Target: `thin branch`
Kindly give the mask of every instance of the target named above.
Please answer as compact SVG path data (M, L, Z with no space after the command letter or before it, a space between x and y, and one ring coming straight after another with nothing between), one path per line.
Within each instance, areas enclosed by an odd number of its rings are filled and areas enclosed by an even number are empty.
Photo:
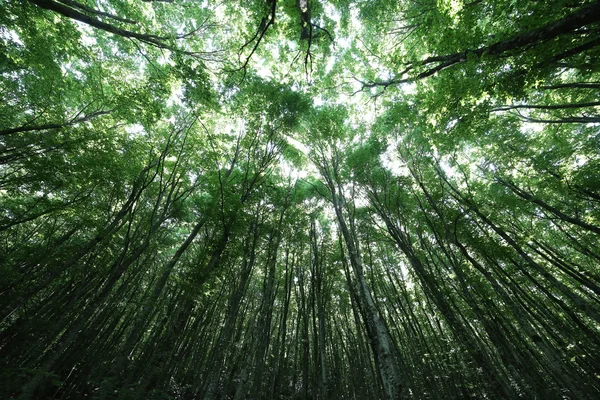
M560 104L558 105L515 105L503 107L495 108L491 110L492 112L505 111L516 109L541 109L550 110L571 109L578 108L593 107L600 106L600 102L590 102L588 103Z
M215 24L210 24L206 25L210 17L206 17L199 26L195 29L187 33L179 35L175 38L180 39L185 39L191 36L193 36L200 31L206 27L215 26L217 25Z
M27 0L40 7L60 14L68 18L76 20L101 30L126 38L133 38L152 46L163 49L192 56L201 56L204 52L194 52L182 50L166 42L175 38L139 33L117 27L92 17L64 4L54 0Z
M475 49L469 49L452 54L428 57L420 61L407 63L407 69L398 75L401 78L384 81L368 82L365 88L380 86L386 88L392 85L424 79L452 66L465 62L470 58L480 58L485 55L499 56L512 51L521 51L539 45L593 23L600 21L600 2L597 1L561 19L549 23L539 28L525 32L508 39ZM555 56L543 62L540 66L566 58L596 46L600 44L600 39L596 39ZM409 71L418 66L427 66L438 63L422 72L410 77L402 78Z
M105 17L121 22L129 24L138 24L138 21L126 19L109 13L97 10L88 6L72 0L56 0L59 2L73 8L77 8L86 12Z
M136 41L131 38L128 38L134 45L138 50L139 53L147 60L150 65L164 77L166 77L166 74L153 63L147 55L138 44Z
M309 30L308 45L304 62L304 65L307 76L307 81L309 74L312 73L312 57L311 48L313 36L312 31L313 33L313 28L312 24L309 24ZM310 62L310 72L308 68L309 64Z
M255 42L255 43L245 60L241 67L235 70L236 71L243 70L243 74L242 81L244 80L247 72L247 67L251 58L254 54L258 48L264 37L269 27L273 25L275 21L276 9L277 0L271 0L271 7L270 14L262 19L258 29L252 38L242 45L238 53L240 56L244 49L252 43Z
M556 55L540 63L537 67L540 67L546 65L550 65L557 62L581 53L585 51L589 50L600 45L600 38L595 39Z
M600 89L600 82L578 82L576 83L568 83L552 85L548 85L540 86L539 89L547 90L551 90L567 88L571 88L592 89Z
M357 40L367 51L369 53L374 57L379 60L381 60L381 56L377 55L374 51L369 48L360 37L356 37Z
M0 131L0 136L10 135L10 134L27 132L34 131L52 130L59 129L79 123L88 121L96 117L110 114L114 110L109 110L107 111L97 111L80 118L73 119L64 123L58 124L46 124L35 126L26 126L26 125L16 128L8 129Z
M512 113L517 116L521 119L527 122L538 123L554 124L571 123L580 123L585 124L596 123L600 123L600 116L590 116L572 117L568 117L557 119L551 120L553 119L538 119L525 116L519 113Z
M403 83L409 83L417 80L412 78L400 79L392 79L384 81L368 81L370 82L363 81L355 77L352 78L361 83L361 88L351 94L353 95L370 89L379 87L383 88L381 92L377 93L375 96L381 95L388 87L396 85ZM400 76L407 74L413 67L409 65L406 69L398 74Z
M332 35L327 29L323 28L316 24L312 23L311 22L311 26L320 30L326 33L328 36L332 44L335 46L335 41Z

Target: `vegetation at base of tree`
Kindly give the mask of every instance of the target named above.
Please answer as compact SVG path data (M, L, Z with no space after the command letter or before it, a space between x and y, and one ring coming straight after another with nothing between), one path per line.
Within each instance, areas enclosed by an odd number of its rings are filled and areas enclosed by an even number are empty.
M599 399L600 393L600 1L521 1L509 0L332 0L191 1L187 0L0 0L0 398L25 400L62 399L200 400L283 399Z

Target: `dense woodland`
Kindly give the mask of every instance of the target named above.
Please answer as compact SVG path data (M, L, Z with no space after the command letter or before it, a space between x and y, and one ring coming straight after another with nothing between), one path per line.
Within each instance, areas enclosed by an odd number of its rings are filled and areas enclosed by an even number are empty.
M581 0L250 0L0 0L0 399L320 399L600 399L600 2Z

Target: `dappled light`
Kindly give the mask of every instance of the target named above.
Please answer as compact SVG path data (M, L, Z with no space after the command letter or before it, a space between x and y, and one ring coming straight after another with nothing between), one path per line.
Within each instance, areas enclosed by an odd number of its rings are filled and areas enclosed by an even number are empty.
M18 400L299 400L600 399L600 1L592 0L515 1L511 0L252 0L0 0L0 398Z

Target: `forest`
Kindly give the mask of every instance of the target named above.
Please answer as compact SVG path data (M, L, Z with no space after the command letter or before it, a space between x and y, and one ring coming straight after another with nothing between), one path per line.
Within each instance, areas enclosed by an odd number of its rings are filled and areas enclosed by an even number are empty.
M305 400L600 399L600 0L0 0L0 398L20 400Z

